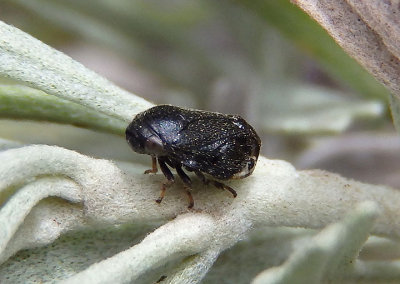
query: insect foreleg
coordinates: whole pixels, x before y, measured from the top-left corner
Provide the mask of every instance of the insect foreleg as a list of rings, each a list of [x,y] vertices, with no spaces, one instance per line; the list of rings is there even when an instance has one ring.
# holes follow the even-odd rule
[[[152,169],[149,169],[144,172],[144,174],[155,173],[159,172],[158,171],[157,164],[157,160],[155,156],[150,157],[152,158]]]
[[[167,179],[167,181],[162,184],[160,195],[158,199],[156,201],[157,203],[161,203],[165,195],[166,189],[171,186],[174,182],[174,177],[173,175],[165,163],[165,161],[161,158],[158,159],[158,160],[160,167],[160,168],[164,175]]]

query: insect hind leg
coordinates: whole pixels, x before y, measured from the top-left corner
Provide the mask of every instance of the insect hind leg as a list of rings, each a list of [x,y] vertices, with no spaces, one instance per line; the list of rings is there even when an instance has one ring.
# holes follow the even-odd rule
[[[223,190],[227,190],[233,195],[234,199],[237,195],[236,191],[232,188],[220,182],[214,180],[208,179],[205,177],[203,173],[199,171],[195,171],[195,174],[201,179],[203,183],[207,185],[207,184],[211,183],[216,187]]]
[[[162,184],[160,195],[158,199],[156,201],[157,203],[161,203],[165,195],[166,189],[171,186],[174,182],[174,177],[170,170],[163,159],[162,158],[158,158],[158,162],[160,166],[160,168],[164,175],[167,179],[167,181]]]
[[[195,174],[200,178],[204,185],[205,183],[206,185],[209,184],[209,180],[205,178],[207,177],[203,176],[205,175],[199,171],[195,171]]]
[[[192,208],[194,205],[194,200],[190,191],[191,189],[191,181],[190,179],[183,170],[181,166],[176,166],[176,169],[177,173],[184,183],[185,184],[184,187],[185,191],[188,196],[189,201],[189,205],[188,208]]]
[[[236,191],[232,188],[220,182],[213,180],[209,181],[216,187],[224,190],[228,190],[233,196],[235,199],[237,196],[237,195]]]

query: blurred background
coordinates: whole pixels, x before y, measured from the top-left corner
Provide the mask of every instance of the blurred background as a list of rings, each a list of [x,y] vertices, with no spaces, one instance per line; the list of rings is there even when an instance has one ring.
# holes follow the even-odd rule
[[[338,47],[322,28],[288,0],[249,1],[137,0],[3,0],[0,6],[0,20],[13,25],[68,55],[127,90],[156,104],[169,104],[241,115],[256,128],[262,140],[262,154],[269,158],[287,160],[300,169],[320,168],[369,183],[384,184],[400,188],[400,141],[394,130],[387,105],[387,90]],[[141,161],[150,166],[149,158],[134,154],[120,137],[56,124],[0,119],[0,137],[27,143],[42,143],[58,145],[94,156],[125,161]]]

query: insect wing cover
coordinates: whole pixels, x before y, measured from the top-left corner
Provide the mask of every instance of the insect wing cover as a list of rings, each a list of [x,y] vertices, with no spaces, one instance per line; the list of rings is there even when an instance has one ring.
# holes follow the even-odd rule
[[[218,179],[243,178],[251,174],[254,169],[260,151],[261,141],[254,129],[242,118],[236,115],[227,115],[214,112],[186,109],[168,105],[160,105],[138,114],[127,129],[127,139],[134,151],[141,153],[166,155],[173,163],[182,164],[187,170],[204,172]],[[134,145],[143,149],[146,140],[158,140],[162,143],[163,153],[153,153],[139,149],[135,149]],[[138,143],[135,139],[139,140],[142,144]]]

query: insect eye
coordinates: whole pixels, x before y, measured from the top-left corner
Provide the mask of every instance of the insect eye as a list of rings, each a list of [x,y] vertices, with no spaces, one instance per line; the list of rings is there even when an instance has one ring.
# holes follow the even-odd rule
[[[154,136],[149,137],[145,142],[145,149],[151,153],[161,153],[165,150],[164,149],[161,139],[159,137],[152,135]]]
[[[248,163],[248,170],[250,171],[255,165],[255,160],[252,158]]]

